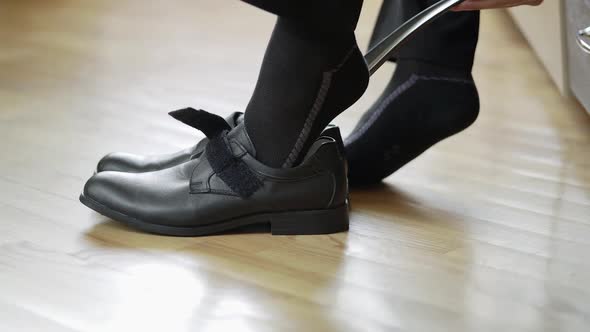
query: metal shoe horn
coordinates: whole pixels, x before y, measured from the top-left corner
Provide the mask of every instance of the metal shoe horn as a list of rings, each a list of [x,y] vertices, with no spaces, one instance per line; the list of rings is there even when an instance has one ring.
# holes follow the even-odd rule
[[[448,11],[465,0],[442,0],[422,11],[407,21],[369,50],[365,57],[371,75],[379,69],[403,43],[411,38],[414,34],[422,29],[437,18]]]

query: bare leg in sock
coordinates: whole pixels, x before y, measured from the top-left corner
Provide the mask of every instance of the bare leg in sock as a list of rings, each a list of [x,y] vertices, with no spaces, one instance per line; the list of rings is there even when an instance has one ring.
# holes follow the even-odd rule
[[[360,0],[288,1],[267,1],[251,0],[246,1],[264,9],[279,14],[272,36],[268,45],[255,89],[245,113],[245,127],[256,149],[258,160],[272,167],[291,167],[297,164],[310,145],[330,121],[360,98],[366,89],[369,76],[365,61],[356,43],[354,32],[362,4]]]
[[[471,74],[473,60],[478,38],[479,12],[452,12],[446,14],[419,33],[399,50],[392,60],[398,63],[393,77],[381,96],[363,116],[351,135],[346,140],[346,152],[349,163],[349,180],[352,185],[366,185],[379,182],[415,158],[436,143],[467,128],[478,117],[479,103],[478,93]],[[401,1],[385,0],[374,33],[372,43],[377,42],[414,14],[432,4],[436,0],[405,0]]]

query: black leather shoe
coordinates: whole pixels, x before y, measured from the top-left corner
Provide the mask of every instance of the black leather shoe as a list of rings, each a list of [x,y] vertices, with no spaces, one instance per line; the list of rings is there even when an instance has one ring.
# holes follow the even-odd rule
[[[98,164],[95,173],[106,171],[113,171],[135,173],[151,172],[168,168],[178,165],[200,156],[208,142],[208,138],[204,138],[195,145],[174,153],[159,155],[145,156],[122,152],[116,152],[108,154],[101,159]],[[194,109],[187,108],[185,112],[177,113],[171,112],[171,115],[180,121],[194,128],[199,128],[198,117],[191,116],[188,114],[194,114]],[[341,135],[338,127],[334,125],[330,125],[322,132],[322,136],[329,136],[335,139],[343,151],[344,147]],[[235,112],[224,120],[233,128],[243,121],[243,112]]]
[[[242,123],[231,129],[227,123],[221,124],[219,117],[202,111],[194,111],[201,112],[200,128],[208,136],[209,140],[201,156],[176,166],[153,172],[142,173],[102,172],[95,175],[87,182],[80,199],[83,204],[106,216],[142,230],[159,234],[182,236],[196,236],[220,232],[251,224],[270,223],[272,234],[324,234],[348,230],[347,187],[344,155],[334,138],[322,136],[314,143],[301,164],[292,168],[270,168],[255,160],[256,153]]]
[[[208,141],[208,138],[204,138],[196,144],[196,145],[174,153],[161,155],[145,156],[121,152],[116,152],[108,154],[101,159],[97,166],[96,173],[106,171],[114,171],[134,173],[138,173],[156,171],[178,165],[201,155]],[[228,116],[225,120],[232,128],[243,121],[243,112],[235,112]],[[192,127],[199,126],[195,123],[199,119],[186,115],[191,113],[186,112],[184,116],[173,115],[179,113],[170,113],[178,120]]]

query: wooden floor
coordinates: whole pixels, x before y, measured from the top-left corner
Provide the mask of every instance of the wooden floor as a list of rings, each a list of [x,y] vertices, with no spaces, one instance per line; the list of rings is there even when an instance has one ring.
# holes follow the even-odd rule
[[[576,103],[562,98],[504,12],[485,12],[475,74],[481,94],[482,112],[478,122],[467,131],[440,144],[390,178],[380,188],[352,192],[352,221],[350,233],[325,236],[272,237],[266,234],[239,234],[194,238],[171,238],[138,233],[88,210],[76,199],[99,158],[109,151],[165,152],[192,145],[199,137],[165,115],[168,110],[191,105],[224,115],[244,108],[253,86],[274,17],[234,0],[86,1],[64,0],[0,1],[0,331],[351,331],[588,331],[590,316],[590,119]],[[376,75],[366,96],[336,121],[347,133],[381,89],[392,70],[389,66]],[[367,0],[359,30],[360,39],[365,46],[380,2]]]

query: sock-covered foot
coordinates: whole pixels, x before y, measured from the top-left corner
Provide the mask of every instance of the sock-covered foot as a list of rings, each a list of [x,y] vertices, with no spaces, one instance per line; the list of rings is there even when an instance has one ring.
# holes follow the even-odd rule
[[[310,145],[330,121],[360,98],[366,89],[368,82],[368,70],[352,31],[331,30],[327,22],[324,27],[315,27],[305,22],[280,17],[276,24],[264,58],[256,87],[245,113],[245,126],[256,150],[256,158],[270,167],[290,167],[297,164]]]
[[[399,60],[393,78],[381,96],[369,110],[365,113],[352,133],[345,141],[346,153],[349,165],[349,180],[352,185],[366,185],[376,183],[390,175],[438,142],[465,129],[475,121],[479,112],[479,100],[477,90],[470,72],[463,72],[450,68],[412,60]]]

